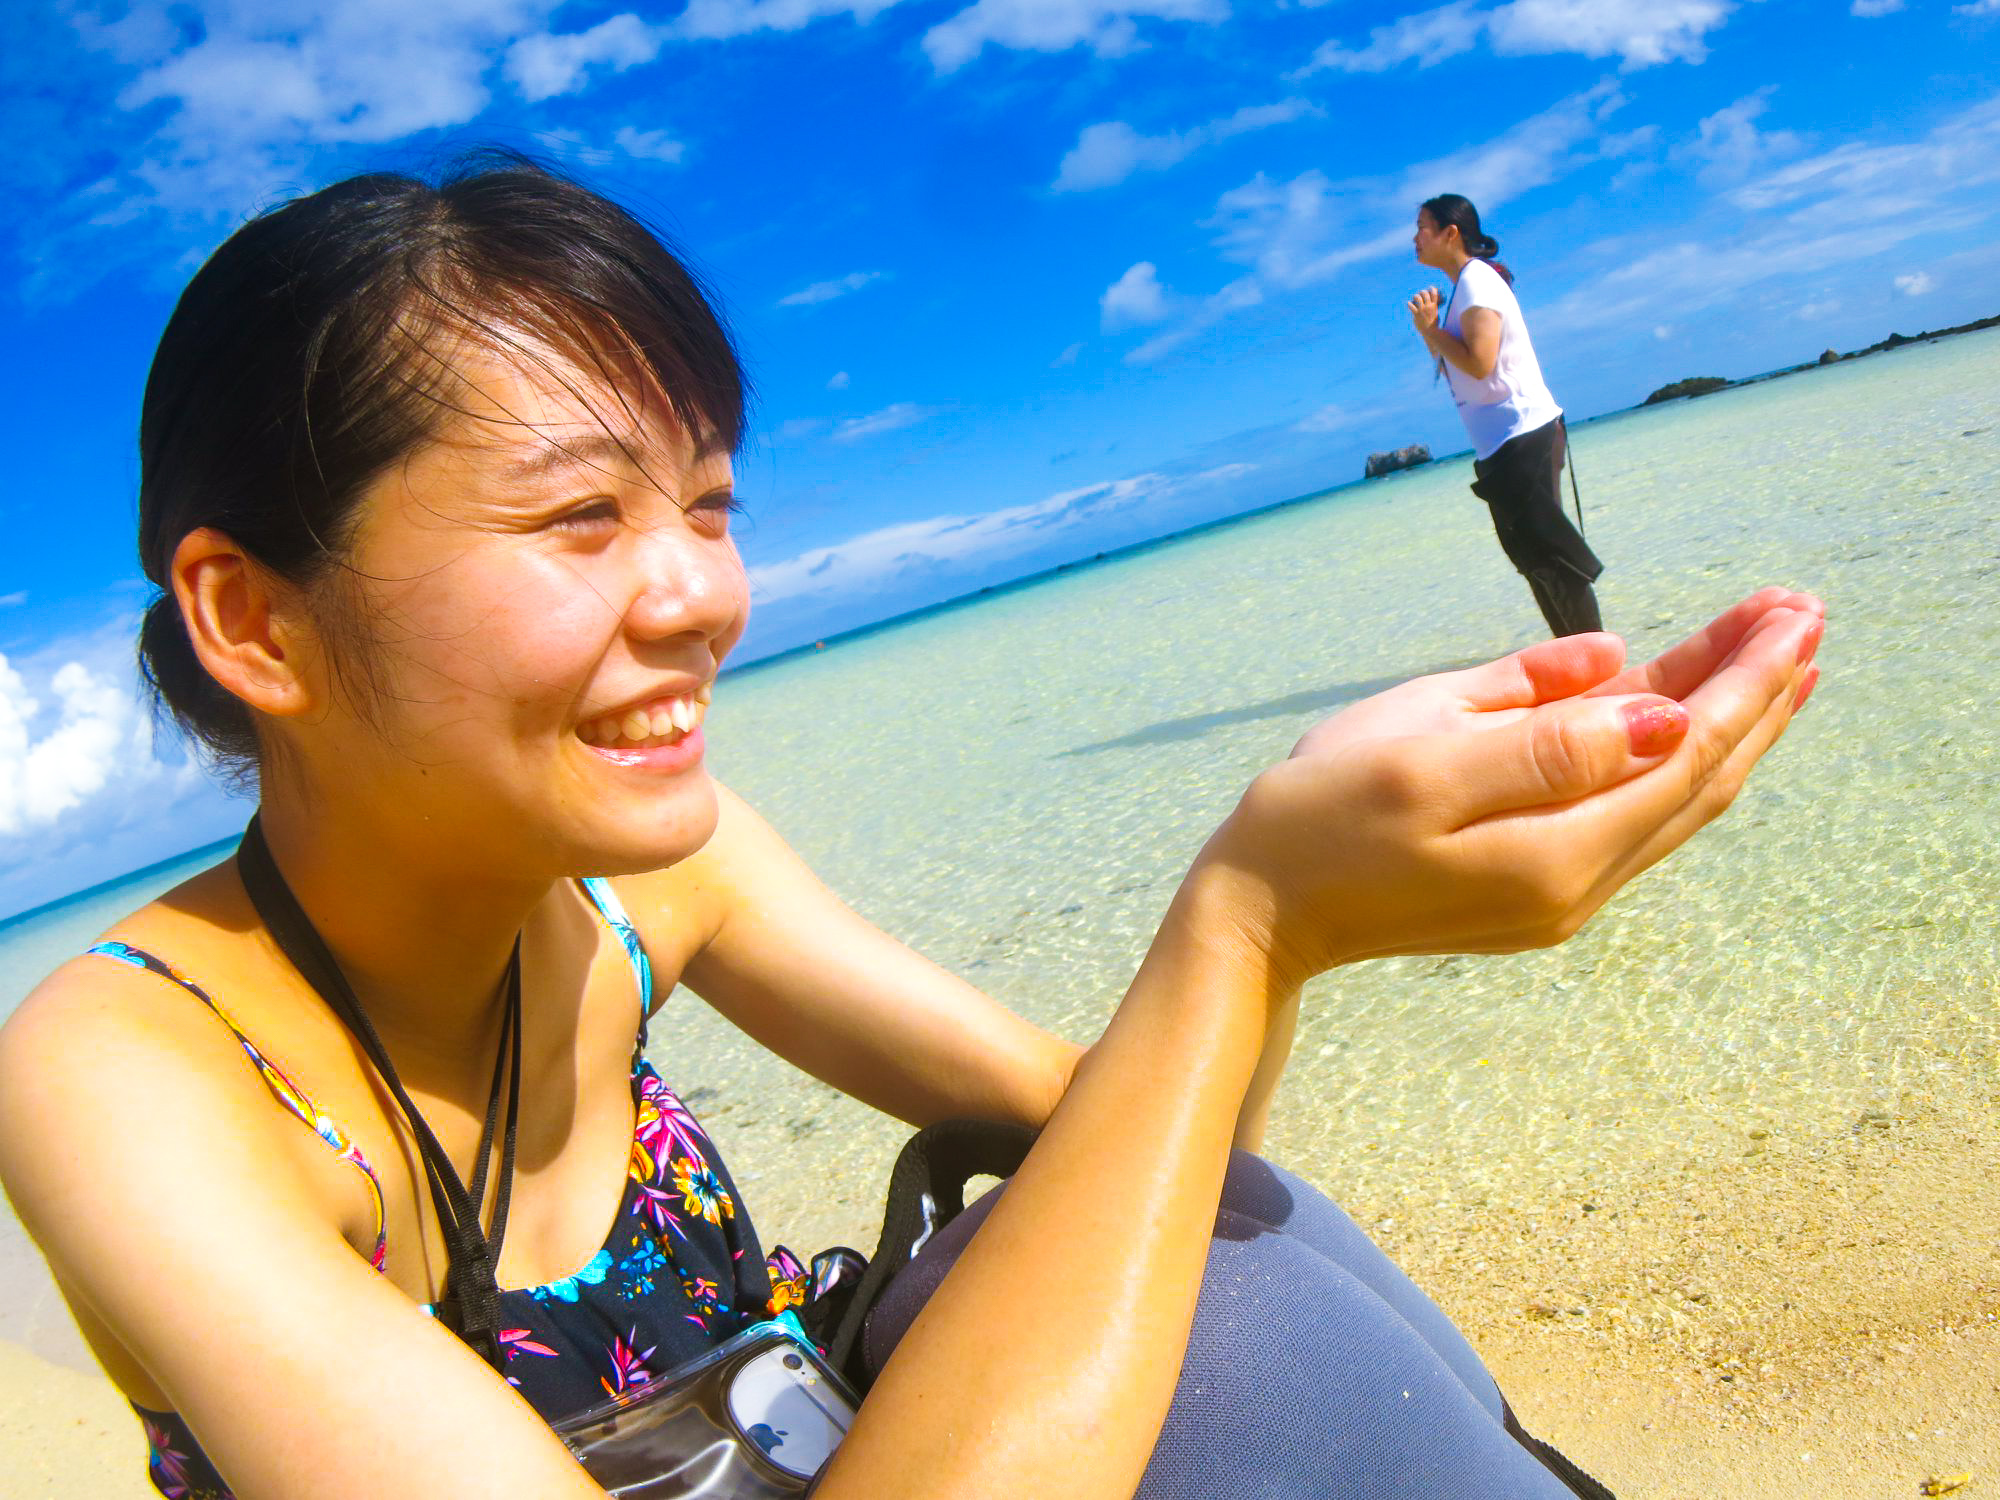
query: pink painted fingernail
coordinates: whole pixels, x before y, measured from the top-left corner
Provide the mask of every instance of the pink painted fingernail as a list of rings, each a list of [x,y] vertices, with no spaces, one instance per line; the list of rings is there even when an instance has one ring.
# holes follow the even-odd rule
[[[1802,636],[1797,655],[1797,662],[1803,664],[1813,655],[1824,635],[1825,623],[1823,618],[1815,620]]]
[[[1820,668],[1816,665],[1809,667],[1796,693],[1791,712],[1795,714],[1804,707],[1811,696],[1821,674]]]
[[[1649,757],[1668,753],[1683,739],[1691,722],[1688,712],[1680,704],[1668,701],[1625,704],[1624,711],[1632,753],[1640,757]]]

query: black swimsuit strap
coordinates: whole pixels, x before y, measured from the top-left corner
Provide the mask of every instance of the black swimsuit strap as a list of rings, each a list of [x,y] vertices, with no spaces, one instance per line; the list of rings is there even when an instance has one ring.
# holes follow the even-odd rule
[[[387,1052],[346,977],[278,869],[256,816],[252,818],[237,854],[239,872],[252,903],[284,955],[321,996],[361,1046],[401,1109],[416,1140],[447,1249],[448,1270],[437,1316],[496,1369],[505,1361],[498,1342],[497,1265],[511,1197],[519,1106],[521,1023],[520,940],[516,939],[506,974],[502,1029],[471,1188],[464,1184],[436,1135],[408,1095]],[[505,1082],[506,1117],[491,1231],[482,1230],[480,1220]]]

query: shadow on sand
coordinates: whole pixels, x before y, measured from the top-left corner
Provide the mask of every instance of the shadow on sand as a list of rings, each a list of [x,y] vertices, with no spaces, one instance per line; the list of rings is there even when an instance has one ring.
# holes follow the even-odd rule
[[[1056,752],[1052,758],[1063,758],[1124,749],[1136,749],[1199,737],[1228,726],[1263,719],[1327,713],[1416,677],[1461,669],[1480,664],[1477,660],[1442,664],[1419,671],[1316,687],[1261,702],[1224,710],[1159,721],[1117,737]]]

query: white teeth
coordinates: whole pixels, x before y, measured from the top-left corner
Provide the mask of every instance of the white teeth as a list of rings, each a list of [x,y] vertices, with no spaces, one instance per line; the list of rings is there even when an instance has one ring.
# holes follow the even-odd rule
[[[623,741],[634,743],[685,735],[704,722],[709,693],[705,683],[692,698],[674,698],[652,707],[632,710],[620,716],[579,723],[576,733],[585,743],[609,747]]]
[[[705,706],[712,702],[712,685],[705,682],[695,689],[694,699],[697,704]]]

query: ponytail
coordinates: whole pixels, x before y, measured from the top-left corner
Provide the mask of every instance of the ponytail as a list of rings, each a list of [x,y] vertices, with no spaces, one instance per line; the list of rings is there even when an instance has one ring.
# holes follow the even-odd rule
[[[1470,200],[1461,195],[1446,193],[1426,200],[1420,207],[1440,230],[1451,226],[1459,231],[1461,242],[1468,255],[1487,263],[1511,286],[1515,279],[1510,269],[1496,259],[1499,252],[1499,242],[1481,228],[1478,212]]]

